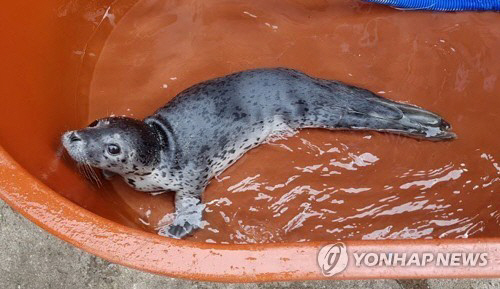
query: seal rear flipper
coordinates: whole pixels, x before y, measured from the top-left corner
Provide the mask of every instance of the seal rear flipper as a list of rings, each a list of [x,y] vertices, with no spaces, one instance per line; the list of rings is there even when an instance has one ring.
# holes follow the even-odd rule
[[[417,133],[416,137],[422,137],[433,140],[444,140],[456,138],[456,134],[451,131],[451,125],[445,120],[441,116],[417,106],[402,103],[394,102],[384,98],[380,98],[379,101],[383,102],[384,104],[393,106],[400,110],[403,117],[398,121],[407,128],[416,127],[417,129]],[[425,136],[421,134],[425,132]]]
[[[431,140],[444,140],[456,138],[456,135],[450,131],[451,125],[439,116],[433,113],[419,107],[390,101],[386,99],[371,99],[371,105],[367,105],[350,109],[346,109],[339,121],[338,128],[360,129],[390,132],[417,138],[423,138]],[[382,113],[389,110],[392,113]]]
[[[337,81],[321,80],[315,80],[318,89],[314,96],[303,101],[308,105],[309,113],[304,113],[303,127],[318,127],[332,129],[349,129],[382,131],[405,135],[410,137],[440,140],[452,139],[457,136],[451,130],[451,125],[438,115],[417,106],[396,102],[378,95],[366,89],[345,84]]]

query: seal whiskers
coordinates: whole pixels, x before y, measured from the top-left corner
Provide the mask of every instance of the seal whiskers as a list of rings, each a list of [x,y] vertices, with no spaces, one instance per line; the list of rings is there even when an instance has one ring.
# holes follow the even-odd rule
[[[97,175],[97,174],[88,162],[84,160],[80,160],[82,161],[78,162],[77,166],[80,172],[83,172],[84,176],[98,187],[102,187],[102,183],[100,179]]]

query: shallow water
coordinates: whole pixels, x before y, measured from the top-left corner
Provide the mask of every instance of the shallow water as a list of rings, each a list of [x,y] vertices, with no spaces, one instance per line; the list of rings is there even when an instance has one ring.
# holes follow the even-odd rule
[[[384,7],[352,1],[215,1],[171,1],[141,0],[115,25],[99,56],[90,86],[88,121],[113,114],[141,118],[150,114],[182,90],[203,80],[249,68],[283,66],[301,70],[313,76],[339,80],[366,88],[388,98],[418,105],[443,116],[453,127],[459,139],[448,142],[432,142],[373,132],[330,131],[315,129],[304,130],[290,138],[269,143],[252,150],[211,183],[204,194],[206,227],[188,238],[198,241],[224,243],[243,243],[349,239],[464,238],[476,236],[500,236],[500,174],[498,137],[500,97],[498,79],[500,67],[500,20],[496,13],[455,13],[403,12]],[[99,192],[111,201],[108,210],[120,211],[134,225],[150,231],[171,218],[172,194],[153,196],[131,190],[118,178]],[[97,208],[90,202],[86,207],[102,214],[102,204]],[[82,194],[69,199],[85,201]]]

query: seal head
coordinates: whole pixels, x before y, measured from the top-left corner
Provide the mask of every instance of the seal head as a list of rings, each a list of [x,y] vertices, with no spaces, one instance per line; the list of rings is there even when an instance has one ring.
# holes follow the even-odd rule
[[[94,121],[87,127],[81,130],[69,131],[63,134],[62,139],[63,145],[71,157],[79,163],[88,165],[121,175],[135,173],[142,173],[153,170],[153,169],[160,159],[160,152],[159,137],[154,129],[142,121],[125,117],[109,117]]]

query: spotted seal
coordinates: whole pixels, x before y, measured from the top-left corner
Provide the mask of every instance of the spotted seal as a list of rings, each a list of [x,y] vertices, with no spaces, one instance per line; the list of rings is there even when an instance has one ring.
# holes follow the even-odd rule
[[[163,107],[142,121],[125,117],[109,117],[97,120],[84,129],[64,133],[62,140],[64,146],[74,160],[102,169],[106,178],[116,174],[121,175],[128,184],[137,190],[151,192],[175,191],[175,218],[173,223],[159,230],[159,234],[180,238],[200,227],[202,219],[201,195],[210,180],[225,170],[246,152],[262,143],[272,135],[284,131],[295,131],[302,128],[314,128],[382,131],[433,140],[444,140],[455,138],[450,125],[438,115],[413,105],[398,103],[379,96],[367,90],[340,82],[312,77],[296,70],[284,68],[270,68],[243,71],[202,82],[183,91]]]

